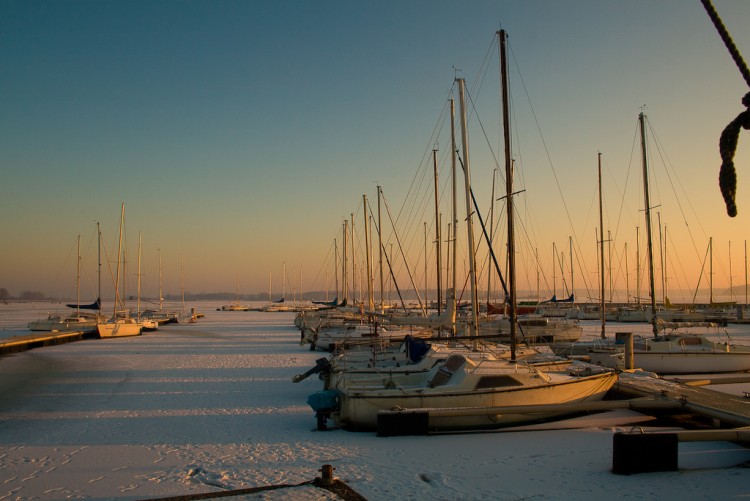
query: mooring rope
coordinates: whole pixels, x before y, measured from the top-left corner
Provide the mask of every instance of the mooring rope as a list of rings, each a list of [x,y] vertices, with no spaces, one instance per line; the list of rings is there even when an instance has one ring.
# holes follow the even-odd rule
[[[746,109],[727,125],[720,136],[719,147],[722,163],[719,178],[720,189],[726,205],[728,216],[733,217],[737,216],[736,197],[736,189],[737,179],[735,166],[733,161],[737,146],[740,128],[750,130],[750,92],[743,97],[742,102]],[[746,82],[750,87],[750,71],[722,21],[710,0],[701,0],[708,15],[712,21],[739,70]]]

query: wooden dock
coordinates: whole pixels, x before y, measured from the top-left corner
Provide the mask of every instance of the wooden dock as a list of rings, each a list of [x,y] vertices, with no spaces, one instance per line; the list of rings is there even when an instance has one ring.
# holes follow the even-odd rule
[[[622,372],[614,389],[626,395],[634,397],[658,397],[678,402],[688,412],[718,420],[719,423],[737,427],[743,427],[750,426],[750,396],[742,397],[719,392],[700,386],[702,381],[689,381],[681,382],[645,376],[637,372]]]
[[[91,334],[80,332],[40,332],[26,335],[12,337],[0,341],[0,355],[21,352],[40,347],[57,345],[76,341],[93,336]]]

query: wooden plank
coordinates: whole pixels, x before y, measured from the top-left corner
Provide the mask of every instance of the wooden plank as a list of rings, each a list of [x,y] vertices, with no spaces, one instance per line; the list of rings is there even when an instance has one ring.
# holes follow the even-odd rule
[[[714,418],[736,426],[750,426],[750,399],[724,393],[698,386],[692,386],[659,378],[643,376],[636,373],[624,372],[620,374],[619,380],[614,389],[633,396],[659,396],[681,402],[684,408],[692,412]]]

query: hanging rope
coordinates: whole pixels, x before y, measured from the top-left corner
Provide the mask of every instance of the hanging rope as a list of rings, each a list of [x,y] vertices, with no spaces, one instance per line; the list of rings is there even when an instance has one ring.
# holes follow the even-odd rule
[[[737,146],[740,129],[750,130],[750,92],[743,97],[742,104],[747,108],[726,126],[720,137],[719,148],[722,161],[719,179],[720,189],[727,208],[727,212],[730,217],[735,217],[737,213],[736,200],[736,169],[733,161]],[[701,0],[704,7],[748,86],[750,86],[750,72],[740,53],[710,0]]]
[[[740,127],[750,131],[750,92],[742,98],[742,103],[747,109],[741,113],[725,127],[720,137],[719,147],[722,163],[720,171],[719,182],[721,192],[727,208],[727,214],[731,217],[737,216],[736,195],[736,189],[737,179],[734,158],[738,142]]]

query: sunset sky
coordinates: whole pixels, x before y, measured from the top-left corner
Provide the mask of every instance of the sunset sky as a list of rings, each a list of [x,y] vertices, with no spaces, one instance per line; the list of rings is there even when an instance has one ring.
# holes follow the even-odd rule
[[[648,120],[654,234],[666,225],[667,288],[694,290],[703,265],[702,289],[708,287],[707,241],[713,236],[713,287],[745,287],[745,242],[750,235],[750,132],[742,131],[737,155],[739,216],[729,219],[718,187],[720,131],[743,110],[741,99],[749,90],[699,0],[558,1],[554,0],[216,1],[0,0],[0,154],[2,159],[0,285],[15,296],[28,289],[52,296],[75,296],[76,236],[82,235],[82,297],[96,295],[96,221],[100,221],[107,261],[115,262],[121,203],[125,204],[128,294],[134,294],[138,238],[141,231],[143,294],[156,296],[160,253],[165,293],[179,294],[181,261],[185,289],[193,293],[239,290],[244,294],[268,292],[270,279],[274,294],[333,288],[333,239],[341,252],[341,222],[355,214],[355,263],[364,263],[362,195],[366,193],[376,215],[376,186],[382,186],[417,288],[425,288],[424,232],[434,239],[431,149],[438,149],[443,241],[450,217],[449,125],[446,104],[455,91],[454,77],[465,78],[470,97],[469,136],[472,183],[483,215],[489,211],[494,168],[499,168],[495,199],[504,191],[496,30],[505,29],[509,36],[514,148],[518,216],[519,287],[563,296],[562,273],[570,286],[570,237],[574,242],[574,288],[579,298],[597,297],[597,151],[602,153],[605,240],[613,287],[636,294],[636,255],[644,260],[645,244],[638,114],[645,110]],[[713,0],[744,59],[750,60],[750,1]],[[392,223],[382,222],[387,248],[398,254]],[[403,264],[394,263],[400,289],[413,289]],[[459,194],[459,243],[465,247],[465,204]],[[460,249],[458,269],[463,278],[468,251]],[[565,265],[552,272],[553,246]],[[504,256],[505,238],[500,236],[495,249]],[[672,301],[690,301],[691,294],[674,295]],[[479,246],[479,261],[486,261],[486,246]],[[113,287],[107,270],[105,298]],[[642,248],[636,252],[636,226]],[[505,217],[496,206],[495,221]]]

